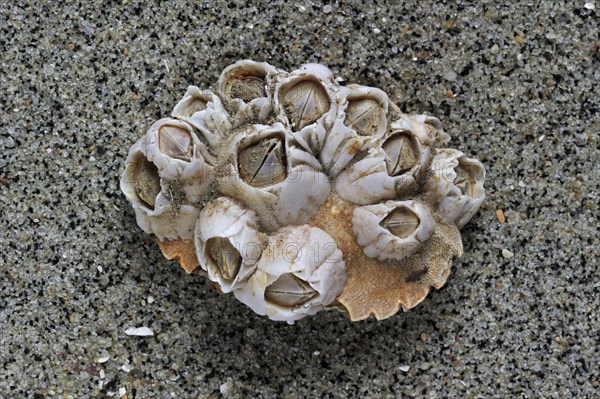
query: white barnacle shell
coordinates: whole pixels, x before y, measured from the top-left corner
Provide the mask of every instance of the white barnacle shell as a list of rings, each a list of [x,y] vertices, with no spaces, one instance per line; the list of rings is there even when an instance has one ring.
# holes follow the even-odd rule
[[[251,131],[238,135],[231,143],[231,147],[222,153],[226,160],[221,162],[225,164],[225,173],[218,178],[217,185],[221,192],[244,202],[258,213],[262,225],[270,231],[289,224],[298,225],[306,223],[317,211],[326,200],[331,191],[329,180],[321,170],[319,162],[310,154],[294,145],[293,138],[280,122],[271,126],[254,125]]]
[[[339,104],[335,121],[326,137],[320,154],[320,158],[325,168],[332,177],[337,175],[355,156],[360,151],[364,151],[372,143],[384,135],[388,128],[387,113],[391,103],[386,93],[376,88],[352,84],[339,89],[337,100]]]
[[[332,72],[325,66],[318,64],[305,64],[279,81],[275,89],[274,104],[278,117],[291,131],[295,138],[302,147],[316,156],[320,153],[328,130],[335,120],[337,104],[336,95],[339,87],[333,76]]]
[[[194,239],[196,254],[202,268],[208,272],[209,279],[218,283],[222,292],[226,293],[243,286],[247,280],[256,268],[256,264],[268,242],[268,237],[259,231],[258,218],[255,212],[245,207],[238,201],[228,197],[220,197],[206,204],[202,210],[196,223]]]
[[[436,224],[428,207],[420,202],[412,201],[389,201],[373,205],[358,207],[354,210],[352,220],[352,228],[357,240],[358,244],[362,246],[364,254],[369,257],[381,260],[401,260],[415,252],[423,242],[429,238],[435,229]]]
[[[344,199],[359,204],[364,205],[406,194],[415,187],[418,180],[422,178],[428,167],[431,159],[430,141],[420,140],[415,130],[409,126],[392,123],[392,129],[380,138],[374,147],[369,149],[362,159],[356,160],[339,173],[335,181],[335,190]]]
[[[201,132],[209,145],[216,145],[227,133],[232,127],[229,116],[223,107],[220,99],[215,94],[208,90],[201,91],[197,86],[189,86],[184,96],[174,108],[172,112],[172,116],[188,123]]]
[[[458,228],[462,228],[478,210],[485,198],[485,191],[483,185],[485,177],[485,169],[482,163],[475,159],[466,157],[460,150],[449,149],[437,149],[432,160],[432,173],[427,182],[427,189],[433,192],[438,206],[436,212],[445,224],[455,224]]]
[[[215,158],[209,153],[205,144],[201,142],[189,124],[175,119],[165,118],[157,121],[149,128],[142,146],[142,151],[150,161],[157,166],[160,178],[171,183],[171,192],[164,192],[168,196],[172,196],[173,190],[182,189],[188,202],[197,202],[205,195],[214,180],[214,170]]]
[[[353,84],[342,85],[325,65],[307,64],[289,73],[262,62],[243,60],[226,67],[213,91],[190,86],[172,112],[173,119],[160,119],[130,150],[120,184],[143,230],[158,236],[160,249],[168,259],[177,259],[188,273],[201,266],[220,292],[231,292],[255,311],[276,320],[293,321],[328,307],[344,310],[352,320],[389,317],[402,308],[411,308],[423,300],[432,287],[441,288],[449,275],[452,258],[462,254],[463,248],[459,229],[474,215],[485,197],[483,186],[485,171],[481,163],[447,147],[450,138],[435,116],[403,114],[381,89]]]
[[[158,165],[148,159],[144,154],[142,150],[146,137],[142,137],[130,148],[126,163],[126,168],[120,180],[120,187],[134,210],[137,224],[147,233],[154,234],[160,239],[188,239],[192,237],[195,221],[199,212],[198,208],[188,203],[174,203],[168,200],[164,193],[165,189],[169,189],[160,178]]]
[[[270,319],[291,322],[316,313],[332,303],[341,292],[346,281],[345,263],[341,252],[332,237],[319,228],[303,225],[284,227],[271,236],[267,248],[263,253],[259,261],[255,272],[243,287],[234,291],[235,297],[260,315],[267,315]]]
[[[251,120],[255,118],[260,122],[265,121],[270,115],[272,110],[271,91],[269,88],[273,83],[275,77],[279,72],[276,68],[265,62],[257,62],[250,60],[241,60],[225,68],[220,76],[218,84],[218,92],[225,102],[233,103],[237,109],[235,118],[239,123]]]

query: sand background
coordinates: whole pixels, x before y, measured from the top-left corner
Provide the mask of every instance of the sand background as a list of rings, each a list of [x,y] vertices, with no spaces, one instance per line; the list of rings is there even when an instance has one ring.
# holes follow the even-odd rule
[[[593,398],[599,388],[600,235],[598,231],[600,100],[600,3],[582,0],[547,2],[367,2],[271,1],[246,5],[236,2],[1,2],[0,11],[0,398],[117,398],[124,387],[127,398],[350,398]],[[383,88],[403,111],[438,116],[452,137],[451,144],[486,163],[488,200],[463,231],[465,255],[456,261],[448,283],[416,308],[386,320],[352,323],[338,312],[325,312],[290,326],[257,316],[231,296],[218,296],[200,276],[190,275],[162,257],[153,239],[136,227],[134,215],[117,185],[128,149],[154,120],[168,115],[189,84],[207,87],[215,83],[223,67],[245,57],[267,62],[289,71],[306,62],[322,62],[347,81]],[[147,325],[156,335],[148,338],[126,336],[126,328]],[[507,221],[500,225],[495,210],[502,209]],[[501,255],[504,248],[515,255],[510,259]]]

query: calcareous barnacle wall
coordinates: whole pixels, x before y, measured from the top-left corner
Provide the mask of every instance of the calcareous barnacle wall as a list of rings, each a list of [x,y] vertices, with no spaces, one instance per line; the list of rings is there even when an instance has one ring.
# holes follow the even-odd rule
[[[425,298],[431,287],[440,288],[447,279],[453,257],[462,256],[461,229],[477,211],[485,197],[483,183],[486,171],[480,162],[448,146],[450,139],[438,119],[430,116],[403,114],[381,89],[353,84],[341,86],[326,66],[309,63],[290,73],[264,63],[244,60],[226,67],[213,91],[190,86],[169,117],[156,121],[130,149],[120,186],[133,207],[139,227],[158,238],[160,247],[167,258],[178,258],[182,266],[191,274],[199,265],[220,292],[229,293],[258,313],[272,319],[292,322],[327,308],[345,311],[353,321],[373,316],[381,320],[396,313],[401,307],[412,308]]]

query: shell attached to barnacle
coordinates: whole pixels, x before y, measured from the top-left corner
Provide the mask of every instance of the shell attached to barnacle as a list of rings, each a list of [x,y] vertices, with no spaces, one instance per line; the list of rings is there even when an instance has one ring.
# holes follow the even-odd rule
[[[353,320],[390,317],[401,308],[412,308],[426,297],[431,287],[439,288],[446,282],[453,258],[463,255],[460,230],[475,214],[485,199],[483,164],[448,146],[450,138],[436,117],[404,114],[381,89],[354,84],[340,85],[326,66],[308,63],[289,73],[264,62],[242,60],[224,68],[215,88],[203,90],[191,85],[172,111],[171,118],[159,119],[130,149],[120,186],[134,209],[137,223],[146,232],[157,236],[160,248],[168,259],[177,259],[189,274],[199,267],[221,293],[230,293],[260,315],[290,323],[325,309],[343,310]]]

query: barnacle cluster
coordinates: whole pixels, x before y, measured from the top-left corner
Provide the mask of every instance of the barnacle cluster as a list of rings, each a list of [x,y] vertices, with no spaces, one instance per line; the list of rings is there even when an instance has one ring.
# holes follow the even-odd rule
[[[411,308],[423,300],[432,286],[438,288],[447,280],[452,258],[463,254],[459,229],[474,215],[485,198],[483,164],[447,146],[450,138],[436,117],[403,114],[381,89],[353,84],[340,85],[326,66],[311,63],[289,73],[264,63],[245,60],[226,67],[213,91],[190,86],[169,117],[158,121],[130,148],[120,186],[134,209],[137,223],[146,233],[155,234],[166,257],[177,258],[190,274],[199,265],[220,292],[234,294],[236,298],[258,313],[272,319],[290,322],[332,307],[347,312],[353,321],[373,316],[379,319],[391,316],[402,307]]]

